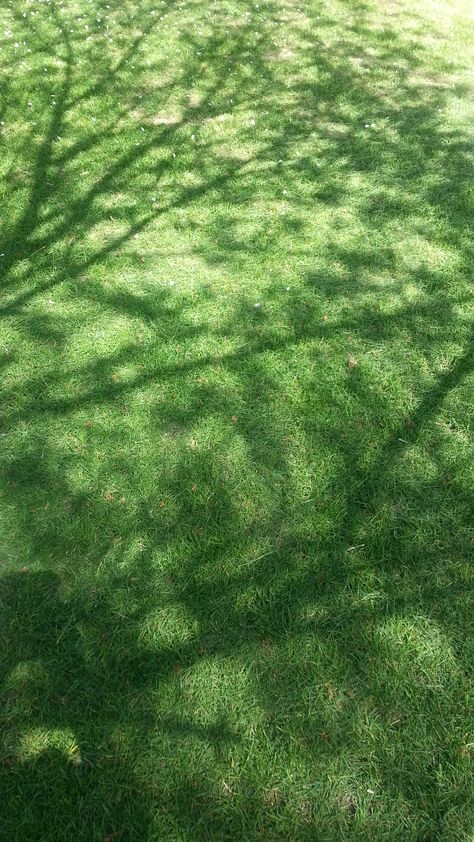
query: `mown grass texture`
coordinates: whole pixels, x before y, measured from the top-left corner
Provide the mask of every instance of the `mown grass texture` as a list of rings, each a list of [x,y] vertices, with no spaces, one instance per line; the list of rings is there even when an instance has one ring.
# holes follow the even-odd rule
[[[0,9],[0,183],[2,188],[0,326],[0,834],[5,842],[167,840],[376,840],[466,842],[473,839],[473,497],[472,98],[472,10],[465,0],[269,0],[265,2],[172,0],[5,0]]]

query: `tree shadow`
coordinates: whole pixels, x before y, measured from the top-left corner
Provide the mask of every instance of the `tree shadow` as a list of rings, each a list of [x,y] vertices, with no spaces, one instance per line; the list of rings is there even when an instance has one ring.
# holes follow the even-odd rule
[[[0,584],[4,742],[0,767],[6,838],[109,839],[337,839],[373,833],[372,838],[404,838],[411,821],[420,839],[459,838],[470,830],[462,751],[471,665],[466,639],[472,607],[472,585],[466,573],[472,545],[468,526],[473,500],[458,463],[466,453],[442,415],[443,404],[472,376],[472,332],[460,311],[466,305],[469,244],[464,184],[470,165],[468,140],[443,128],[439,114],[452,78],[428,80],[429,57],[418,41],[404,41],[393,26],[373,24],[373,13],[362,3],[349,4],[343,38],[340,23],[323,7],[302,12],[287,4],[265,3],[262,13],[243,2],[240,19],[225,9],[199,13],[165,1],[157,13],[152,4],[98,4],[81,19],[52,3],[38,22],[15,9],[16,24],[35,47],[32,81],[53,103],[40,113],[40,128],[25,129],[6,177],[14,196],[2,247],[2,316],[8,348],[2,352],[2,504],[7,515]],[[166,224],[208,271],[238,277],[260,256],[270,275],[262,307],[243,289],[213,318],[217,294],[203,283],[187,298],[166,284],[143,280],[157,265],[153,254],[141,254],[142,233],[151,230],[167,255]],[[165,38],[178,15],[183,65],[157,58],[158,93],[150,83],[148,40]],[[357,178],[377,180],[350,211],[362,232],[355,246],[344,239],[348,198]],[[250,113],[234,147],[211,132],[242,106]],[[104,348],[98,314],[135,328],[122,343]],[[70,359],[68,343],[81,332],[95,330],[97,351]],[[393,225],[403,242],[410,232],[424,243],[417,264],[406,266]],[[407,345],[419,354],[399,363],[403,384],[390,393],[391,356]],[[315,207],[331,215],[330,235],[321,243],[307,218]],[[109,285],[99,273],[108,260],[133,281]],[[380,280],[389,276],[395,306],[379,304]],[[43,59],[60,60],[57,76],[43,85]],[[457,261],[440,270],[434,250],[456,250]],[[10,350],[18,336],[29,345],[29,360]],[[347,371],[347,351],[355,345],[363,360]],[[283,68],[292,44],[296,52],[294,78]],[[288,296],[284,279],[296,267],[298,287]],[[284,185],[300,192],[287,211]],[[6,89],[3,110],[8,117],[15,91]],[[289,47],[277,42],[276,27],[283,23]],[[192,212],[204,200],[213,207],[209,215]],[[278,116],[264,130],[265,114],[273,109]],[[381,347],[383,376],[373,376]],[[374,779],[383,803],[369,797]],[[417,448],[428,450],[426,475]]]

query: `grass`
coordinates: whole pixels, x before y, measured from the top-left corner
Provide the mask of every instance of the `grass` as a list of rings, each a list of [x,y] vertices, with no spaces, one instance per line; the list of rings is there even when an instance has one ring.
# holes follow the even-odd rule
[[[0,10],[2,244],[0,248],[0,838],[6,842],[92,842],[234,840],[468,842],[474,835],[473,366],[472,225],[472,10],[467,0],[260,0],[180,0],[5,0]]]

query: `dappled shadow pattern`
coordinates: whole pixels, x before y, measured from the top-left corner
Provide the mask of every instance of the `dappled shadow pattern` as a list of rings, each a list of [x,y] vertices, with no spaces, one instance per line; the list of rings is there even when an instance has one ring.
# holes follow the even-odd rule
[[[0,588],[1,694],[5,736],[0,758],[4,838],[100,839],[350,839],[463,839],[472,830],[471,743],[466,728],[472,696],[472,483],[466,467],[470,445],[465,394],[473,380],[473,333],[468,315],[470,250],[467,186],[472,152],[463,128],[444,119],[449,98],[465,96],[464,81],[446,59],[431,71],[436,30],[411,13],[416,38],[400,37],[398,17],[360,2],[297,9],[293,2],[206,5],[165,2],[41,4],[34,16],[14,2],[9,10],[16,41],[7,41],[7,61],[16,74],[1,102],[7,211],[1,249],[2,547]]]

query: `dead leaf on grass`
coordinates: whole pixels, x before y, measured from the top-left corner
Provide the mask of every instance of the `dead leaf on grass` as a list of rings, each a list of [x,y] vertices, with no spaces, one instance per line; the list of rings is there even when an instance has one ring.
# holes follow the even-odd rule
[[[335,690],[331,682],[326,682],[325,685],[329,701],[333,701],[333,700],[335,696]]]
[[[343,799],[342,806],[344,810],[348,815],[353,816],[355,815],[357,808],[357,801],[354,795],[348,795]]]
[[[349,370],[353,370],[358,364],[358,363],[355,357],[351,354],[349,354],[348,361],[348,366]]]
[[[271,787],[273,788],[263,791],[263,800],[264,804],[268,807],[275,807],[279,803],[280,799],[280,791],[275,787]]]

